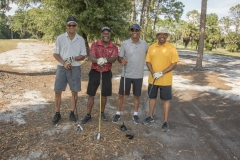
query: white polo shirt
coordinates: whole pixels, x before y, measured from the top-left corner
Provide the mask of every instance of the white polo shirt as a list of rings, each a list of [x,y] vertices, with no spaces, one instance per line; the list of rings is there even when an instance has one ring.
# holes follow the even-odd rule
[[[59,54],[62,59],[64,60],[71,56],[73,56],[75,57],[80,55],[85,56],[87,55],[85,43],[85,41],[80,35],[76,34],[73,40],[70,40],[69,36],[68,36],[67,32],[58,36],[57,39],[55,43],[54,52],[55,54]],[[72,61],[72,66],[80,66],[80,61],[74,61],[73,63]],[[62,65],[59,61],[58,64],[59,65],[63,66]]]

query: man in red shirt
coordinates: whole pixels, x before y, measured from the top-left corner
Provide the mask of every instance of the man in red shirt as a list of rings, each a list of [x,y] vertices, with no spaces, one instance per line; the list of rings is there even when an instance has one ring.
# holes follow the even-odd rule
[[[87,105],[87,114],[84,119],[81,120],[81,123],[84,124],[91,120],[91,114],[92,108],[94,104],[94,97],[98,88],[100,84],[100,67],[102,67],[102,91],[101,96],[102,94],[101,114],[101,118],[106,121],[107,119],[104,113],[105,106],[107,101],[107,96],[111,96],[112,94],[112,75],[111,68],[112,70],[112,65],[116,60],[118,56],[118,48],[110,42],[111,31],[109,27],[106,26],[101,29],[101,40],[98,41],[92,44],[90,51],[90,59],[92,63],[91,69],[89,73],[89,80],[87,90],[87,94],[89,95]]]

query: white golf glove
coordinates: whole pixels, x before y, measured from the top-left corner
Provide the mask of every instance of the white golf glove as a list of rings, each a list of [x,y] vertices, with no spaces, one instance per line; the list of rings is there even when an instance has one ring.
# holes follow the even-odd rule
[[[107,59],[105,58],[101,58],[97,59],[97,64],[100,65],[100,66],[105,64],[106,62],[107,64]]]
[[[162,75],[163,77],[163,73],[161,72],[157,72],[153,74],[153,78],[156,79],[160,78]]]
[[[75,57],[71,56],[72,57],[68,57],[65,61],[66,64],[70,64],[75,61]]]

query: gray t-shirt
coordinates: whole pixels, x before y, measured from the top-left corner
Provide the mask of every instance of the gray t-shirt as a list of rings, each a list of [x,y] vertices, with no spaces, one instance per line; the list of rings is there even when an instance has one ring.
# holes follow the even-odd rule
[[[128,62],[126,65],[126,70],[125,77],[127,78],[138,79],[143,78],[144,74],[144,71],[145,59],[148,48],[148,43],[147,45],[146,41],[139,39],[139,41],[138,43],[134,43],[131,38],[130,39],[123,41],[119,54],[119,57],[122,57],[128,60]],[[124,66],[122,69],[122,76],[124,76]]]

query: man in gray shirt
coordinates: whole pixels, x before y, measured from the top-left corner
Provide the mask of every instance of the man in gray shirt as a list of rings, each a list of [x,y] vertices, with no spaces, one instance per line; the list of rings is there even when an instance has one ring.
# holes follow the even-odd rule
[[[117,110],[116,114],[113,118],[112,122],[117,123],[121,118],[120,114],[121,114],[120,110],[122,105],[123,105],[124,95],[130,95],[131,83],[133,88],[134,102],[134,108],[133,119],[136,124],[140,123],[139,122],[138,112],[139,104],[139,98],[141,94],[144,72],[145,59],[148,48],[148,43],[147,45],[146,41],[140,39],[140,26],[137,24],[133,24],[130,28],[130,30],[131,38],[123,42],[120,50],[118,60],[123,66],[119,89],[119,94]],[[124,82],[125,80],[125,84],[124,86]]]

